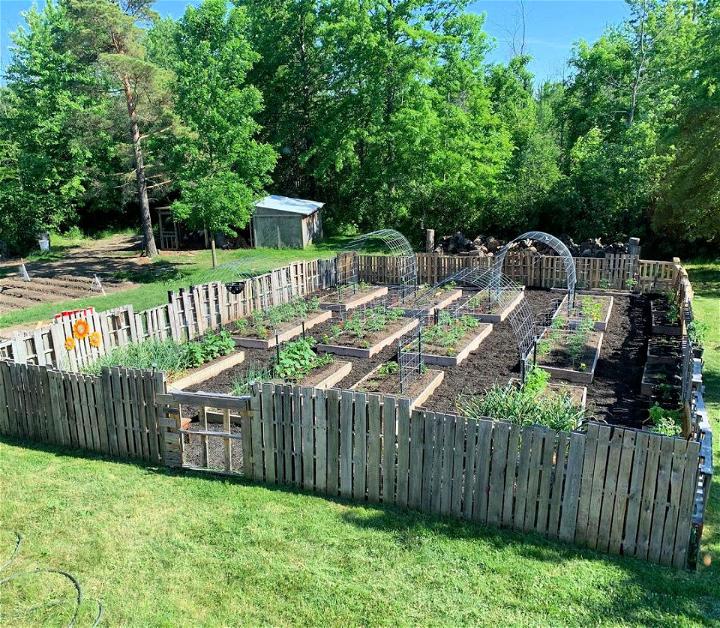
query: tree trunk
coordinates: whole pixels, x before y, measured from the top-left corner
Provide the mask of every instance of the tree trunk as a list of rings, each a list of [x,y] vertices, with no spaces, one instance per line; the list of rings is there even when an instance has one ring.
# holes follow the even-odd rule
[[[128,77],[123,75],[123,84],[130,121],[130,130],[134,153],[137,184],[144,241],[145,254],[150,257],[158,256],[158,252],[154,238],[151,213],[150,212],[143,154],[141,144],[140,134],[134,100]]]
[[[215,233],[213,232],[210,239],[211,241],[211,251],[212,263],[212,267],[215,268],[217,267],[217,259],[216,248]]]

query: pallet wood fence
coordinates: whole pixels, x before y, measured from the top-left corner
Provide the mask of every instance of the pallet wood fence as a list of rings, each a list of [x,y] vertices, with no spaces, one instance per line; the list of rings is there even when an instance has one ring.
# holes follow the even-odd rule
[[[344,390],[325,390],[265,383],[247,397],[172,392],[158,396],[165,422],[175,425],[165,437],[171,443],[173,434],[181,451],[181,465],[197,469],[239,474],[263,483],[291,485],[329,495],[401,506],[541,535],[612,554],[621,554],[680,568],[688,566],[694,498],[698,479],[699,443],[592,423],[585,432],[557,432],[538,426],[527,427],[420,410],[411,411],[408,400]],[[199,431],[180,429],[181,404],[196,406],[205,422]],[[199,465],[184,461],[189,439],[198,439],[203,453]],[[223,424],[222,431],[207,431],[207,416],[214,413]],[[222,439],[223,447],[208,447],[210,439]],[[233,460],[242,460],[236,469]]]
[[[242,280],[244,291],[238,295],[229,294],[224,282],[212,282],[168,293],[168,303],[136,313],[131,305],[101,312],[74,314],[55,321],[49,326],[31,331],[17,333],[14,339],[0,343],[0,360],[9,360],[17,363],[45,366],[76,372],[87,366],[116,347],[147,340],[172,340],[182,342],[202,336],[206,332],[248,315],[257,309],[262,309],[333,287],[336,279],[335,259],[319,259],[292,263],[259,276]],[[89,338],[77,340],[72,350],[65,349],[65,339],[73,335],[72,325],[79,319],[87,320],[91,332],[98,331],[103,339],[99,347],[92,347]]]
[[[194,339],[212,329],[247,316],[257,309],[262,309],[333,287],[344,278],[382,284],[397,284],[403,271],[397,259],[391,256],[344,253],[335,258],[295,262],[256,277],[242,279],[243,291],[236,295],[226,290],[224,282],[211,282],[168,293],[168,303],[136,313],[130,305],[88,315],[71,315],[42,328],[27,332],[18,332],[12,340],[0,342],[0,359],[25,364],[45,365],[64,370],[78,371],[116,347],[150,339],[184,341]],[[579,285],[583,287],[625,288],[628,276],[632,269],[637,269],[633,276],[643,291],[663,290],[676,285],[679,276],[684,270],[677,259],[672,262],[640,260],[629,255],[610,255],[604,258],[575,258]],[[505,259],[504,272],[510,278],[527,286],[549,288],[565,285],[565,273],[561,257],[540,255],[525,250],[510,252]],[[449,256],[419,253],[417,257],[418,282],[436,283],[465,268],[489,269],[493,259],[467,256]],[[72,324],[79,318],[86,318],[92,331],[99,331],[103,340],[100,347],[92,347],[87,339],[76,342],[75,348],[69,351],[64,346],[66,337],[72,336]]]
[[[629,254],[611,254],[601,258],[575,257],[578,288],[605,288],[621,290],[630,289],[629,279],[636,282],[639,289],[646,291],[660,290],[669,286],[676,277],[679,264],[672,262],[641,260]],[[528,287],[549,288],[565,286],[566,276],[562,257],[541,255],[528,250],[509,251],[504,261],[503,273],[512,280]],[[489,270],[494,262],[494,257],[484,257],[417,253],[418,283],[435,284],[466,268]],[[358,268],[360,279],[373,283],[390,284],[399,283],[400,269],[398,260],[392,256],[374,255],[359,255]]]
[[[122,459],[133,458],[155,463],[165,463],[168,449],[162,435],[155,398],[166,391],[163,373],[158,372],[116,368],[103,370],[100,376],[85,375],[38,366],[0,362],[0,435],[97,452]]]

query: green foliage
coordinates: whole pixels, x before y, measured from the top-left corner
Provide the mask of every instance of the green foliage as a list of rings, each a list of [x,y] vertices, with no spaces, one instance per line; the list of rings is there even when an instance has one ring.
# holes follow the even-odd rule
[[[423,328],[421,337],[424,344],[442,348],[449,354],[456,352],[460,348],[458,344],[470,331],[477,328],[480,323],[473,317],[468,315],[459,317],[453,317],[447,312],[442,311],[439,316],[438,323],[432,326]]]
[[[547,373],[537,368],[533,368],[528,375],[525,386],[521,387],[511,384],[505,386],[495,385],[482,395],[459,395],[456,408],[460,414],[472,418],[488,418],[508,421],[518,425],[525,426],[537,424],[556,430],[572,430],[585,419],[585,410],[575,403],[569,393],[550,391],[547,387]]]
[[[330,335],[327,336],[327,340],[331,341],[345,334],[356,339],[363,339],[375,332],[379,332],[383,330],[395,321],[400,320],[403,316],[403,310],[399,308],[389,308],[382,305],[368,308],[361,311],[355,311],[345,322],[332,327]]]
[[[255,310],[249,318],[239,320],[234,323],[236,332],[241,335],[246,334],[254,335],[260,338],[267,338],[270,331],[275,329],[284,323],[306,319],[309,315],[319,311],[320,300],[317,296],[306,300],[301,298],[263,310]]]
[[[688,336],[693,346],[703,350],[707,336],[710,329],[708,324],[706,322],[698,320],[692,320],[687,327]]]
[[[420,224],[446,233],[459,230],[509,235],[530,227],[584,237],[624,238],[631,234],[663,240],[667,232],[686,242],[714,242],[720,237],[720,91],[717,78],[720,72],[720,10],[717,0],[631,0],[629,20],[610,27],[593,45],[580,40],[569,59],[568,78],[561,83],[534,84],[528,55],[513,56],[507,63],[489,63],[483,17],[469,11],[469,0],[320,1],[206,0],[188,7],[181,19],[157,19],[150,0],[59,0],[28,12],[25,27],[16,33],[0,104],[0,238],[10,251],[27,251],[39,230],[66,228],[79,220],[101,222],[143,202],[144,176],[151,199],[168,206],[191,227],[233,235],[248,223],[253,201],[267,188],[289,195],[327,200],[326,225],[349,232],[391,226],[414,234]]]
[[[400,372],[400,367],[397,361],[389,361],[384,363],[378,368],[377,373],[380,376],[384,377],[396,374]]]
[[[678,436],[682,433],[681,416],[681,410],[669,410],[656,403],[649,409],[649,417],[652,424],[652,431],[667,436]]]
[[[267,381],[273,378],[273,374],[272,369],[265,367],[260,367],[256,365],[251,365],[241,376],[233,380],[231,390],[232,394],[237,396],[248,395],[251,391],[252,384],[260,382]]]
[[[154,369],[166,372],[168,376],[173,377],[185,370],[197,367],[222,355],[229,355],[234,350],[235,346],[233,339],[227,331],[223,330],[217,333],[210,330],[201,340],[180,344],[170,340],[161,341],[151,340],[115,348],[84,369],[84,372],[97,375],[103,367],[120,367],[142,369]]]
[[[304,377],[311,371],[315,369],[332,363],[333,359],[330,354],[326,354],[318,355],[313,349],[315,342],[313,338],[303,338],[285,344],[280,352],[275,369],[276,376],[288,381],[294,382],[298,381]]]
[[[247,25],[244,11],[221,0],[206,0],[197,7],[189,6],[171,34],[173,39],[165,44],[171,48],[164,60],[174,72],[175,112],[181,125],[170,141],[180,198],[172,204],[173,215],[194,227],[235,236],[237,228],[245,228],[251,214],[253,202],[270,180],[268,174],[275,164],[275,154],[271,146],[254,139],[260,128],[254,118],[263,105],[260,90],[246,83],[246,75],[258,57],[245,37]]]

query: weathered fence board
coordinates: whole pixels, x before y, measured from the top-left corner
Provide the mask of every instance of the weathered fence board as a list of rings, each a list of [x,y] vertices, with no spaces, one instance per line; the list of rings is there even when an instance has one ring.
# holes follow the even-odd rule
[[[0,434],[52,444],[81,448],[121,458],[131,457],[157,463],[164,461],[158,442],[161,431],[158,421],[158,408],[155,402],[156,395],[165,392],[164,379],[151,372],[127,369],[104,369],[100,377],[59,371],[37,366],[0,362]]]
[[[543,535],[603,551],[634,556],[657,563],[686,566],[690,539],[693,490],[698,478],[699,443],[590,423],[586,432],[559,433],[537,426],[525,427],[420,410],[411,411],[407,400],[353,392],[265,384],[248,397],[222,397],[222,406],[249,417],[243,425],[242,445],[245,458],[244,475],[271,483],[289,483],[323,493],[414,508]],[[159,402],[212,407],[213,398],[172,393],[159,396]],[[208,433],[208,438],[229,439],[228,430]],[[292,463],[282,454],[292,448]],[[192,430],[177,430],[176,439],[183,433],[192,434]]]

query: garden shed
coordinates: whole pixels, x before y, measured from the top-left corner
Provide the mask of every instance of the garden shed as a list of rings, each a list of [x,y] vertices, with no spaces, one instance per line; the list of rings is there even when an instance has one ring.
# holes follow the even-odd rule
[[[322,234],[321,209],[324,203],[275,195],[269,195],[257,202],[252,219],[252,227],[253,241],[256,247],[295,248],[303,248],[319,239]]]

